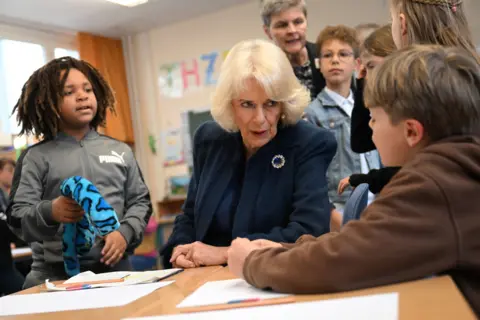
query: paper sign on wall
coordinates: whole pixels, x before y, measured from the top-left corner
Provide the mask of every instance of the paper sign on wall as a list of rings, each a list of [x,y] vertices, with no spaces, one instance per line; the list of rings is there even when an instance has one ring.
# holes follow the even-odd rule
[[[164,132],[163,137],[164,162],[164,166],[168,166],[180,164],[185,162],[184,156],[182,138],[182,130],[177,128],[178,129],[170,129]]]
[[[180,62],[175,62],[162,64],[159,68],[158,84],[160,88],[161,95],[171,98],[181,98],[187,92],[197,90],[208,87],[213,86],[217,83],[217,75],[221,64],[228,54],[228,50],[222,52],[214,51],[200,55],[198,58],[194,58],[186,59]]]

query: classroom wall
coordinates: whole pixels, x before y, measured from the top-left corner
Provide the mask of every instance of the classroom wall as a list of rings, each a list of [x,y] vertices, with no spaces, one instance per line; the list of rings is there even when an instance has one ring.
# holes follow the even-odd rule
[[[191,109],[204,110],[209,107],[209,99],[214,87],[214,81],[226,51],[238,41],[251,38],[266,38],[262,29],[257,0],[251,2],[170,26],[155,29],[133,36],[124,38],[132,94],[132,109],[136,116],[134,122],[137,153],[141,160],[154,201],[162,200],[166,194],[165,179],[171,175],[187,174],[187,165],[183,164],[163,167],[164,157],[160,137],[165,130],[179,128],[181,124],[181,113]],[[327,25],[344,24],[352,26],[364,22],[387,23],[390,19],[388,8],[388,0],[338,0],[334,1],[320,0],[308,0],[309,22],[308,39],[314,41],[320,30]],[[480,1],[470,0],[467,3],[476,41],[480,44],[480,22],[476,21],[474,12],[480,13]],[[157,138],[157,149],[155,155],[150,149],[148,142],[149,134]],[[194,75],[187,75],[194,67],[198,68],[199,79]],[[186,86],[183,79],[185,75],[187,80]]]

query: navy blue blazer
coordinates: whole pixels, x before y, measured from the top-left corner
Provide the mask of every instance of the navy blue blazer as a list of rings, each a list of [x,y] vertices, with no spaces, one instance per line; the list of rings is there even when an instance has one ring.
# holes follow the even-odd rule
[[[326,171],[336,151],[337,144],[334,136],[326,130],[300,120],[296,125],[280,127],[275,137],[247,160],[239,202],[233,219],[232,239],[243,237],[250,239],[267,239],[272,241],[292,243],[305,234],[319,236],[329,231],[331,205],[329,201]],[[193,148],[194,166],[186,200],[183,206],[183,213],[176,218],[171,236],[161,252],[165,268],[170,266],[169,260],[173,250],[177,245],[190,243],[204,239],[224,193],[232,177],[236,160],[243,161],[243,143],[239,132],[233,133],[225,131],[216,122],[206,122],[199,127],[194,135]],[[272,164],[272,159],[277,155],[283,155],[285,162],[283,167],[275,168]]]

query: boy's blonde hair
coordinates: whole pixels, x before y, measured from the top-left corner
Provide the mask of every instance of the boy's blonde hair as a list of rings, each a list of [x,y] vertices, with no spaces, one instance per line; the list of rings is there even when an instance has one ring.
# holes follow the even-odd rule
[[[398,51],[386,58],[385,62],[373,71],[372,76],[368,78],[364,93],[365,105],[370,108],[379,107],[384,109],[393,124],[405,119],[415,119],[422,124],[429,142],[456,135],[478,134],[480,130],[480,66],[474,57],[460,48],[431,45],[415,45]]]
[[[391,25],[389,24],[379,28],[372,33],[366,38],[361,47],[362,54],[369,54],[375,56],[382,57],[386,57],[388,56],[397,50],[392,36],[392,32]]]
[[[296,7],[300,8],[303,12],[306,18],[307,16],[307,9],[306,5],[305,0],[260,0],[261,14],[262,20],[265,26],[269,27],[271,23],[271,17],[282,12],[291,8],[296,8]]]
[[[322,52],[322,46],[328,41],[333,40],[337,40],[346,43],[352,47],[355,58],[358,57],[359,51],[359,44],[356,33],[355,29],[344,25],[339,25],[335,26],[327,26],[322,30],[317,38],[316,44],[317,46],[317,56],[320,57]]]
[[[237,131],[238,127],[235,122],[232,105],[232,100],[238,97],[246,88],[245,83],[250,79],[255,79],[264,89],[271,100],[281,102],[282,108],[282,125],[289,125],[297,123],[300,119],[304,110],[310,102],[310,93],[297,79],[286,55],[278,46],[265,40],[255,39],[240,42],[231,49],[222,65],[218,81],[212,100],[211,114],[217,123],[227,131]]]
[[[403,13],[406,18],[408,43],[403,45],[406,46],[413,44],[436,44],[446,46],[460,47],[469,51],[477,58],[476,50],[472,38],[467,19],[465,14],[464,5],[462,0],[391,0],[392,9],[399,13]]]

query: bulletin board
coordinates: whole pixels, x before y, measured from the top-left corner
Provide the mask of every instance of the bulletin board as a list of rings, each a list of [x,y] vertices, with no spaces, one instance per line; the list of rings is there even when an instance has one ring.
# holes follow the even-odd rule
[[[156,127],[158,131],[156,135],[159,141],[163,141],[163,151],[159,156],[157,162],[163,169],[158,174],[159,181],[164,181],[168,187],[172,177],[178,178],[184,176],[190,177],[193,167],[192,143],[195,132],[202,123],[213,119],[210,112],[211,97],[216,87],[221,66],[228,52],[227,50],[212,50],[196,56],[191,55],[177,61],[164,59],[160,60],[157,64],[157,80],[159,99],[157,114],[161,115],[161,123]],[[182,132],[181,139],[182,150],[175,150],[177,136],[173,136],[178,132]],[[171,190],[167,187],[167,195]]]

